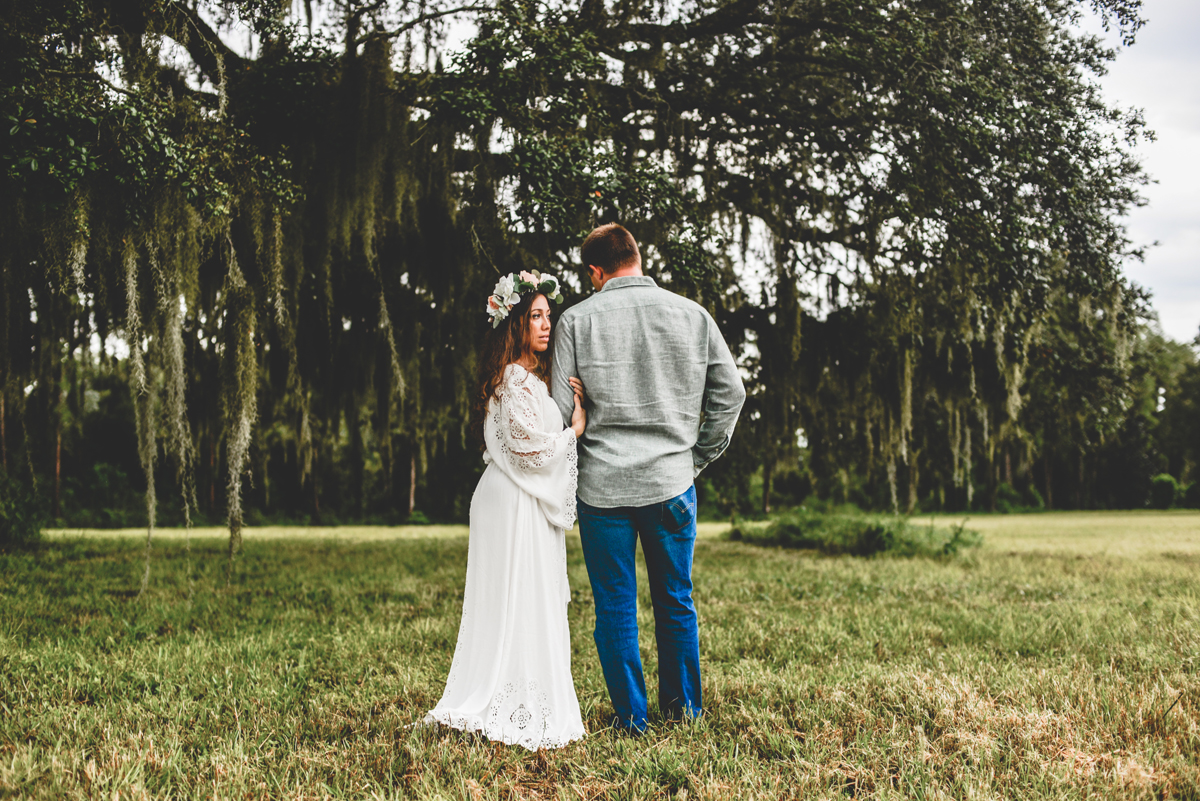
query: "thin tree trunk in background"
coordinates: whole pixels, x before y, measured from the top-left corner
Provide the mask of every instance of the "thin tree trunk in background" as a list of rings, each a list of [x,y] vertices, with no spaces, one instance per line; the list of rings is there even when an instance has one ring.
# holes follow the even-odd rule
[[[7,460],[6,414],[6,413],[6,385],[0,388],[0,469],[6,474],[8,469]]]
[[[211,434],[208,439],[209,450],[209,460],[208,458],[209,474],[208,510],[211,515],[215,509],[215,489],[216,481],[215,448],[214,441]]]
[[[394,475],[394,462],[390,440],[390,435],[385,434],[385,438],[380,447],[380,455],[384,484],[382,496],[385,504],[385,509],[389,511],[393,508],[395,503],[393,473]]]
[[[380,451],[385,483],[383,494],[385,501],[385,509],[389,512],[396,508],[395,489],[396,468],[395,459],[394,438],[391,432],[391,403],[379,403],[379,420],[378,424],[382,441]]]
[[[317,453],[314,445],[311,473],[310,477],[312,489],[312,502],[313,506],[314,522],[319,524],[321,516],[321,512],[319,498],[320,493],[318,475],[319,475]]]
[[[996,449],[990,439],[983,443],[985,457],[985,464],[989,511],[994,513],[997,509],[998,491],[998,486],[1000,478],[1000,466],[997,458]]]
[[[62,445],[62,432],[61,411],[56,426],[55,471],[53,517],[57,518],[61,517],[61,479]]]
[[[417,479],[417,463],[415,450],[410,455],[410,470],[409,493],[407,511],[408,516],[411,516],[415,510],[415,498]]]
[[[345,417],[350,439],[349,443],[351,483],[351,501],[357,517],[361,519],[366,507],[364,456],[365,451],[361,428],[358,399],[354,398],[347,406],[345,413]]]
[[[908,489],[906,507],[906,514],[912,514],[917,506],[919,491],[918,460],[915,452],[911,452],[909,456],[908,473]]]
[[[1045,499],[1045,505],[1047,510],[1053,509],[1052,474],[1051,461],[1048,451],[1043,455],[1044,469]]]
[[[1005,480],[1009,485],[1010,487],[1013,486],[1013,474],[1011,453],[1007,448],[1005,451]]]
[[[770,500],[773,475],[773,465],[770,459],[763,464],[762,507],[762,511],[764,515],[769,515],[771,511],[771,504]]]
[[[997,508],[998,484],[998,480],[999,465],[995,463],[994,459],[989,458],[987,469],[988,477],[989,511],[995,512]]]
[[[1078,474],[1075,503],[1077,509],[1084,509],[1085,462],[1084,452],[1080,449],[1078,457]]]
[[[62,385],[64,368],[63,360],[60,355],[53,378],[52,395],[54,402],[50,411],[54,418],[54,435],[55,441],[53,502],[52,515],[55,519],[61,517],[61,462],[62,440],[62,422],[64,402]]]

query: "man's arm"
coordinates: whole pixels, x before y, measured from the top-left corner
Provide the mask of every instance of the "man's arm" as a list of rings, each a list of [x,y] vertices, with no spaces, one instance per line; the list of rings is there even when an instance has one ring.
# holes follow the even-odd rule
[[[731,353],[716,324],[709,316],[705,315],[708,328],[708,361],[703,402],[703,414],[696,445],[692,449],[695,475],[724,452],[728,445],[746,396],[746,392]]]
[[[555,331],[551,381],[551,396],[558,407],[565,426],[570,426],[574,409],[573,391],[567,379],[571,377],[578,377],[572,324],[569,319],[561,319]]]

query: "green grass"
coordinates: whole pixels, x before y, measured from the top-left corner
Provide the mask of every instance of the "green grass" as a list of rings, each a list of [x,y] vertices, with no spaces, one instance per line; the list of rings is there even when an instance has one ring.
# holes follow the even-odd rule
[[[191,542],[195,593],[189,603],[182,536],[162,531],[155,547],[151,592],[135,601],[143,533],[51,533],[42,551],[0,555],[0,796],[35,798],[192,797],[199,798],[846,798],[1200,798],[1200,513],[974,516],[966,525],[984,533],[984,546],[952,560],[831,557],[724,541],[716,524],[703,527],[695,566],[707,716],[692,727],[657,726],[637,740],[601,728],[609,707],[591,637],[591,598],[577,538],[568,539],[574,674],[590,736],[564,750],[534,754],[437,729],[409,728],[440,696],[457,629],[467,546],[463,528],[249,530],[232,589],[225,587],[221,532],[198,532]],[[639,613],[652,695],[655,664],[648,595]],[[938,517],[934,524],[950,526],[962,518]]]

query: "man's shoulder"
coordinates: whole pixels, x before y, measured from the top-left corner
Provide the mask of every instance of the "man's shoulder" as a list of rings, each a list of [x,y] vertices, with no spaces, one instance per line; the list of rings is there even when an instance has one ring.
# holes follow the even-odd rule
[[[703,306],[670,290],[651,284],[623,287],[618,291],[609,293],[597,292],[563,312],[559,320],[565,322],[612,310],[636,307],[670,307],[700,314],[706,317],[710,316]]]

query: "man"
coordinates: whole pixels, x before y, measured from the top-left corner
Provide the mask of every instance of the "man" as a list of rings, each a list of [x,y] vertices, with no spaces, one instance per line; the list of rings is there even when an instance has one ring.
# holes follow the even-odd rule
[[[670,720],[702,715],[697,618],[692,599],[691,573],[696,527],[695,476],[726,449],[746,393],[728,347],[712,318],[701,306],[664,289],[642,273],[640,252],[632,236],[621,226],[609,223],[594,230],[582,244],[582,256],[597,294],[564,312],[556,328],[551,391],[566,421],[573,411],[572,375],[581,379],[589,404],[588,426],[578,445],[578,514],[583,550],[596,605],[595,641],[619,727],[641,733],[647,725],[646,691],[638,643],[635,549],[640,536],[649,577],[658,650],[660,711]]]

